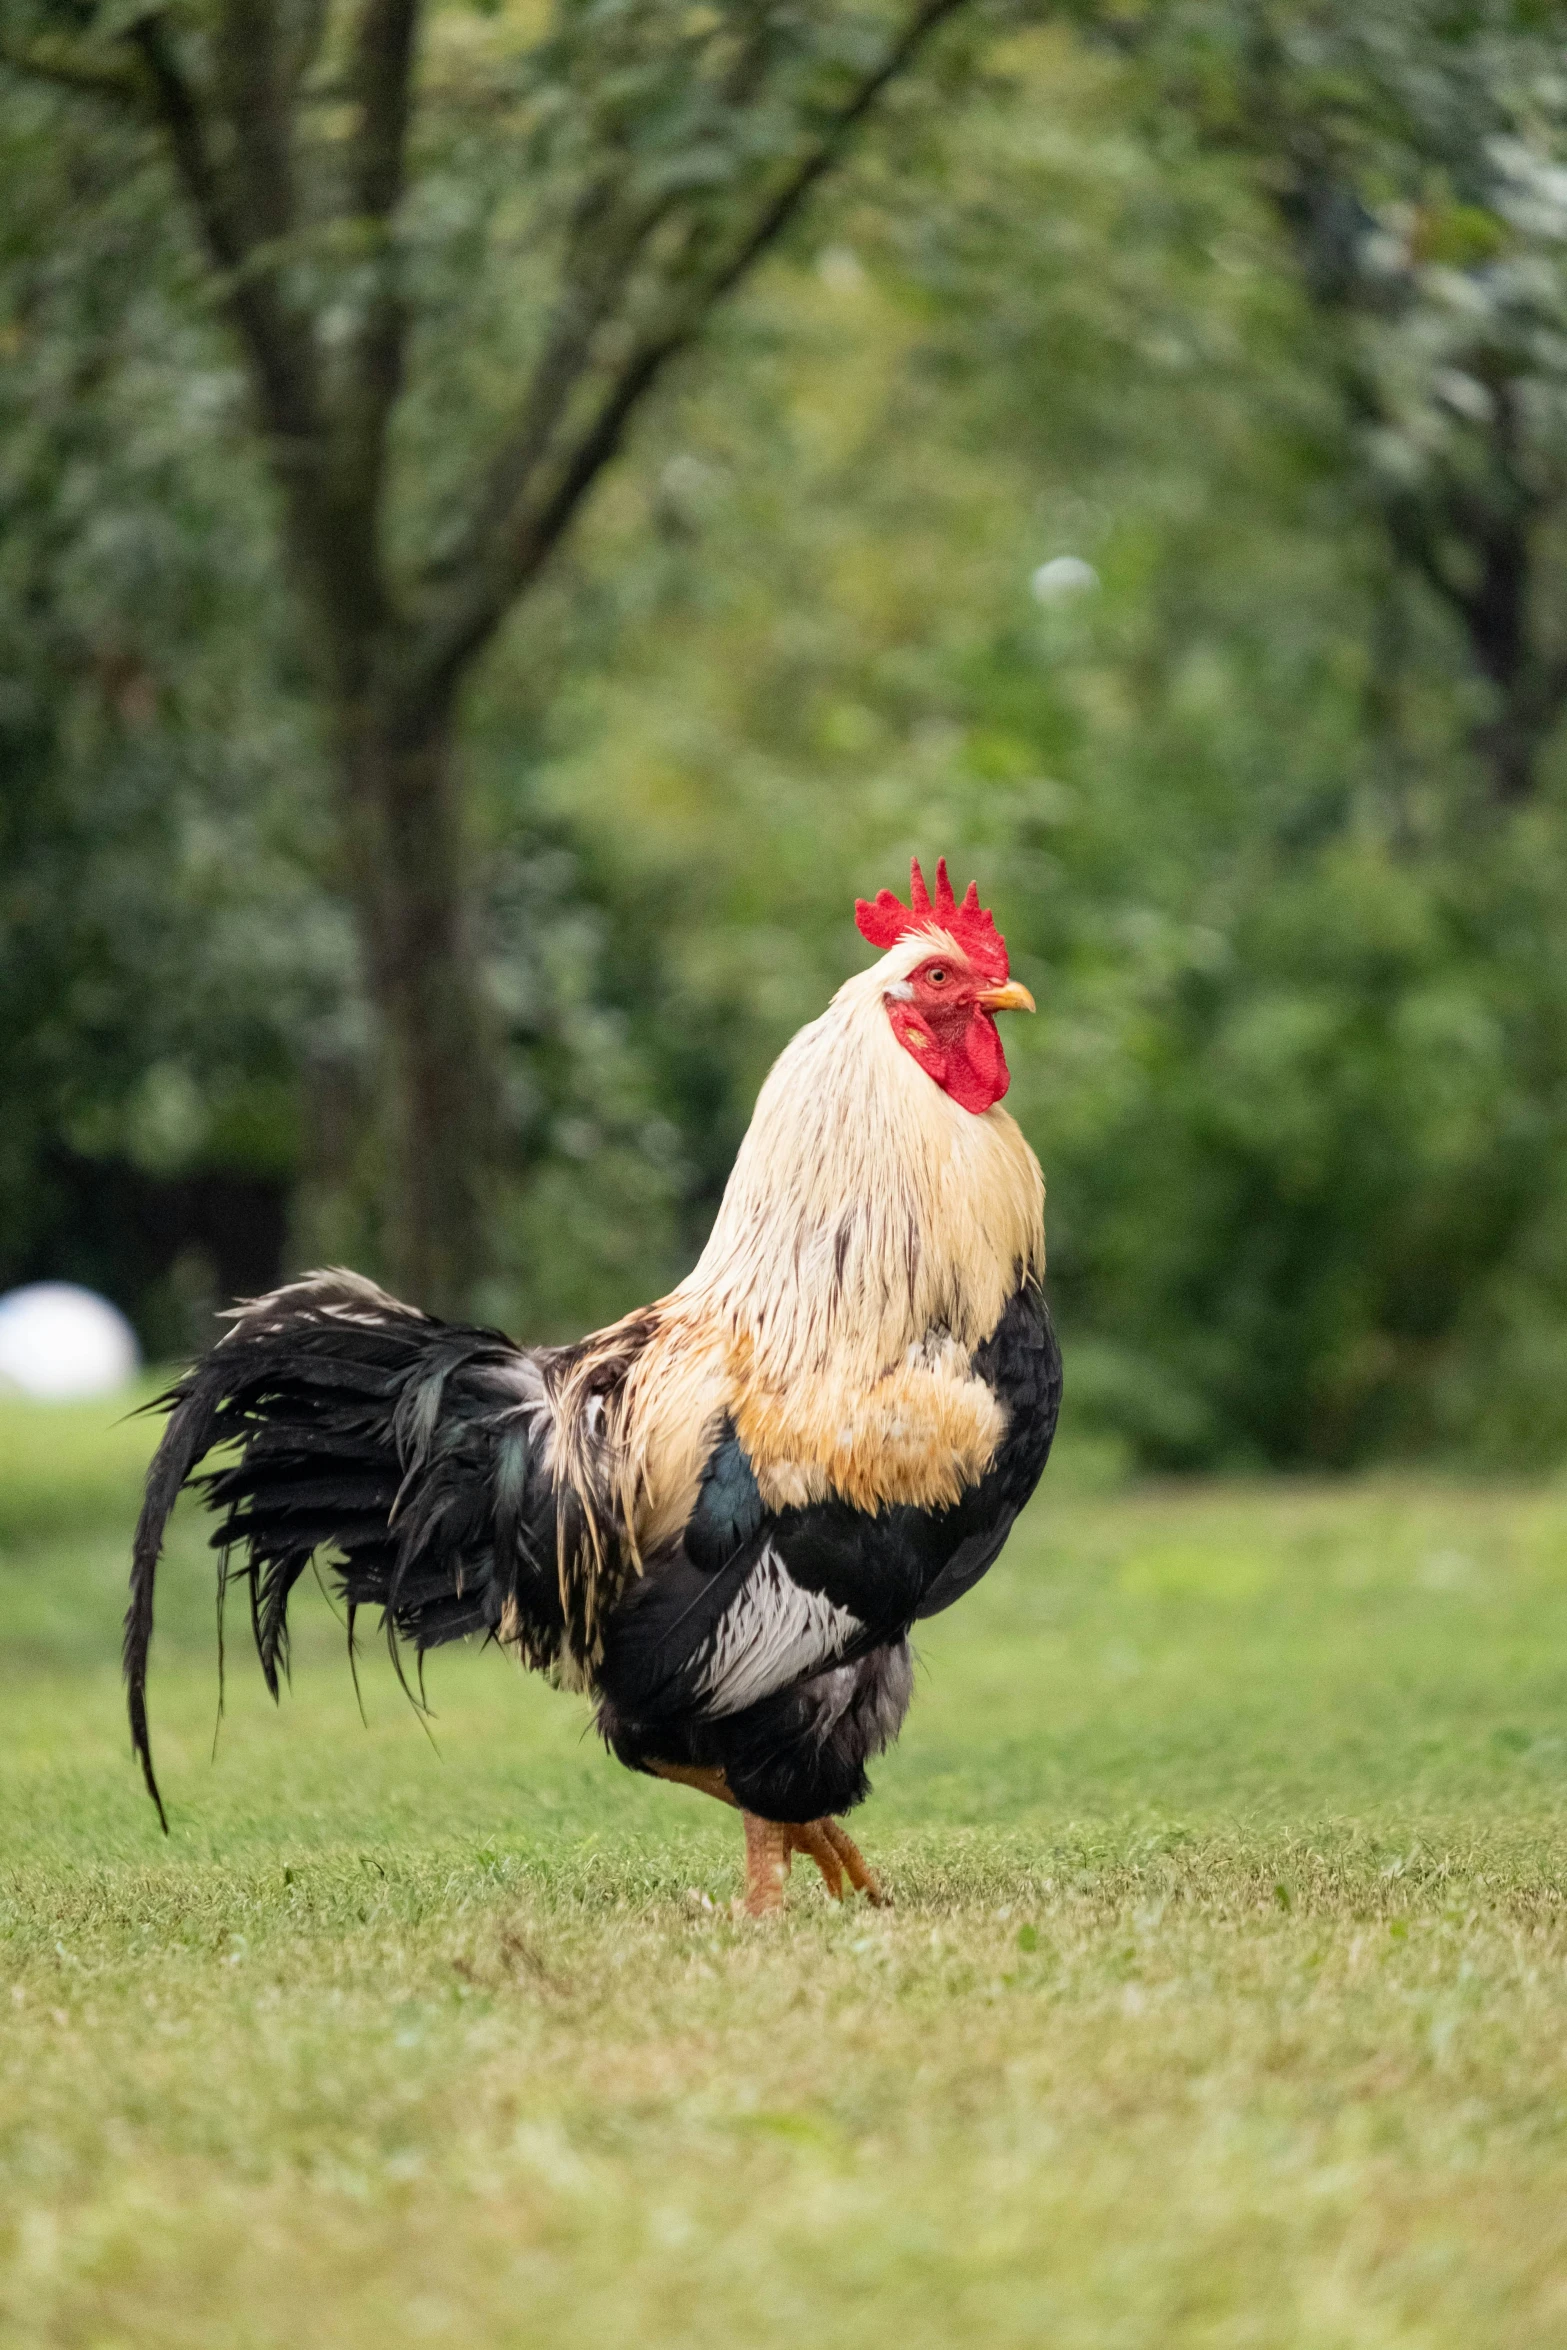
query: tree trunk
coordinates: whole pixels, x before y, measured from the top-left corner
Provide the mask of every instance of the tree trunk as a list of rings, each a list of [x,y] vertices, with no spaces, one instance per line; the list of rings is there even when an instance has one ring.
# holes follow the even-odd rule
[[[1514,807],[1533,797],[1536,759],[1542,731],[1530,629],[1532,549],[1525,512],[1510,511],[1497,515],[1479,548],[1479,579],[1460,604],[1476,665],[1495,690],[1499,707],[1476,731],[1476,747],[1489,772],[1491,797],[1501,807]]]
[[[463,889],[463,838],[449,707],[391,712],[372,703],[343,715],[338,730],[338,757],[345,804],[345,832],[366,986],[380,1031],[387,1267],[391,1284],[408,1301],[436,1314],[458,1318],[471,1311],[474,1286],[485,1266],[488,1193],[495,1129],[494,1055],[483,1008]]]
[[[1525,696],[1513,696],[1499,715],[1482,723],[1475,731],[1476,750],[1488,773],[1490,796],[1496,806],[1509,810],[1529,802],[1535,794],[1537,757],[1545,730]]]

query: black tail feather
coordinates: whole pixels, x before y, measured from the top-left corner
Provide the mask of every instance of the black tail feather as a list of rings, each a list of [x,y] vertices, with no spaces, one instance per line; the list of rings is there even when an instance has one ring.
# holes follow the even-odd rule
[[[219,1599],[233,1574],[248,1581],[253,1640],[272,1696],[288,1673],[289,1599],[310,1561],[325,1553],[347,1607],[350,1657],[358,1690],[353,1624],[361,1605],[378,1606],[405,1689],[399,1642],[424,1650],[469,1634],[520,1636],[532,1662],[547,1662],[559,1646],[562,1622],[554,1555],[554,1498],[531,1429],[543,1390],[530,1360],[497,1332],[441,1324],[351,1276],[315,1275],[239,1312],[233,1330],[156,1402],[171,1415],[151,1468],[135,1541],[123,1654],[133,1745],[166,1833],[167,1818],[153,1769],[145,1704],[155,1579],[167,1522],[182,1489],[192,1485],[218,1517]],[[212,1450],[233,1447],[235,1455],[204,1477],[193,1474]]]
[[[210,1448],[220,1393],[209,1388],[204,1394],[194,1372],[145,1408],[170,1410],[170,1420],[148,1472],[146,1490],[133,1542],[130,1600],[124,1624],[123,1657],[133,1747],[165,1835],[169,1823],[152,1763],[145,1698],[146,1671],[154,1621],[154,1585],[165,1528],[185,1479]]]

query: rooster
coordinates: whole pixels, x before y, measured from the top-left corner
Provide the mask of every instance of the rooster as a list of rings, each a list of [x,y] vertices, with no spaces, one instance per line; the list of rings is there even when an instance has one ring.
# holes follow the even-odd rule
[[[394,1652],[482,1634],[595,1704],[602,1739],[625,1766],[699,1789],[741,1811],[747,1912],[778,1910],[793,1855],[808,1856],[834,1895],[883,1892],[839,1817],[868,1794],[866,1764],[898,1734],[912,1691],[910,1628],[961,1598],[991,1566],[1046,1464],[1061,1395],[1060,1357],[1043,1292],[1043,1184],[1037,1160],[1001,1104],[1010,1079],[994,1015],[1034,1007],[973,884],[958,903],[941,862],[933,900],[916,861],[908,906],[887,889],[856,907],[858,929],[880,952],[785,1049],[765,1081],[701,1260],[672,1294],[571,1346],[522,1349],[497,1332],[436,1321],[348,1271],[315,1273],[235,1310],[229,1332],[158,1401],[168,1412],[135,1538],[124,1657],[134,1747],[166,1830],[150,1749],[145,1694],[156,1569],[167,1519],[183,1486],[194,1482],[219,1518],[220,1582],[244,1577],[261,1668],[274,1698],[287,1658],[289,1594],[315,1554],[329,1553],[348,1614],[375,1605]],[[193,1476],[214,1447],[225,1463]]]

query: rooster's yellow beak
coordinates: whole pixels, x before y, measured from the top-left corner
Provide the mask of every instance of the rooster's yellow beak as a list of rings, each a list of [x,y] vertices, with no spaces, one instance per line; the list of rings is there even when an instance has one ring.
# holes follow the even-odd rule
[[[1035,1001],[1030,991],[1019,982],[1010,981],[1004,985],[982,992],[977,999],[979,1006],[987,1011],[1020,1010],[1032,1013],[1036,1010]]]

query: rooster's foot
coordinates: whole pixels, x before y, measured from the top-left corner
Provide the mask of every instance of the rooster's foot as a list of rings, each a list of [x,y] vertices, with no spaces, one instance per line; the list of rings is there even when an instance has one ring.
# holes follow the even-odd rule
[[[813,1829],[820,1831],[855,1891],[863,1894],[874,1907],[890,1906],[890,1898],[852,1838],[837,1820],[825,1817],[812,1824]]]
[[[784,1890],[796,1852],[815,1862],[833,1899],[843,1899],[845,1876],[854,1890],[863,1893],[874,1906],[885,1906],[888,1900],[876,1876],[849,1835],[838,1822],[826,1816],[807,1823],[776,1823],[743,1813],[746,1842],[746,1885],[742,1906],[744,1914],[756,1919],[780,1913],[784,1905]]]

